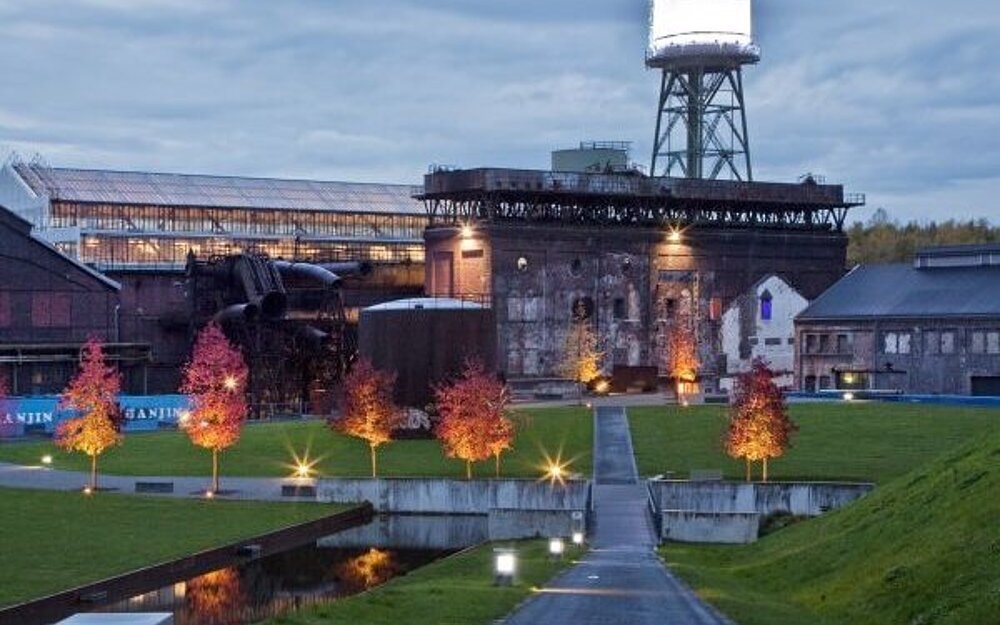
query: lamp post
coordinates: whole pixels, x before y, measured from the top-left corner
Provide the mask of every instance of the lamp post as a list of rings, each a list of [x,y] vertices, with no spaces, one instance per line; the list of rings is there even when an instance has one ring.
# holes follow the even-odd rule
[[[508,548],[494,548],[494,585],[501,586],[511,586],[516,573],[517,563],[516,550]]]

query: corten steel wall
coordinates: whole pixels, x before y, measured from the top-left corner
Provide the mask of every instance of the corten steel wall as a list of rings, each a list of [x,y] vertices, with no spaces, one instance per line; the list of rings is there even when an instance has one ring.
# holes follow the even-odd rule
[[[0,207],[0,344],[15,345],[67,344],[79,345],[92,335],[107,341],[115,341],[115,308],[119,300],[118,289],[79,266],[30,236],[30,226]],[[62,388],[71,373],[72,366],[66,363],[39,363],[35,365],[18,365],[16,374],[5,365],[0,365],[0,370],[10,378],[16,393],[50,392]]]
[[[477,265],[497,316],[498,364],[511,378],[558,376],[574,302],[587,297],[594,303],[593,325],[604,342],[609,372],[613,365],[662,367],[666,326],[679,301],[693,301],[698,324],[703,376],[710,390],[723,369],[720,331],[721,318],[712,318],[713,299],[719,312],[769,273],[779,275],[807,298],[815,297],[845,274],[846,238],[842,233],[752,229],[688,229],[674,242],[667,231],[653,228],[523,224],[509,225],[490,224],[477,226],[470,240],[485,249],[488,262]],[[427,289],[434,294],[462,294],[470,280],[461,247],[470,245],[457,228],[430,228],[425,234],[427,245]],[[439,258],[451,259],[450,272]],[[443,281],[451,285],[450,290],[440,288]]]
[[[432,386],[460,372],[466,359],[479,358],[488,370],[496,370],[494,347],[496,327],[493,310],[480,308],[448,310],[382,310],[362,312],[359,329],[359,354],[371,360],[375,367],[381,370],[397,373],[395,391],[397,403],[422,409],[433,400]]]

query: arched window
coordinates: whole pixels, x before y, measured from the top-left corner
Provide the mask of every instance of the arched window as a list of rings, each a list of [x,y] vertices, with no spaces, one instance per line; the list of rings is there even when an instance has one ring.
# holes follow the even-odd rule
[[[765,290],[760,297],[760,316],[762,321],[768,321],[772,319],[773,310],[772,303],[772,296],[769,291]]]

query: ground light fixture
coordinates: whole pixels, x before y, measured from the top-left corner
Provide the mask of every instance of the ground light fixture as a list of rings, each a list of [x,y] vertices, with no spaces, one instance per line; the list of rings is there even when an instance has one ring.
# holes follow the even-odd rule
[[[42,465],[48,466],[52,465],[53,461],[53,457],[47,454],[42,456],[40,461]]]
[[[209,489],[205,491],[204,496],[207,499],[213,499],[215,495],[214,491],[210,489]]]
[[[572,533],[572,540],[573,544],[577,546],[581,546],[584,542],[584,532],[577,530]]]
[[[92,487],[88,486],[85,486],[82,491],[84,495],[88,496],[92,495],[94,491]]]
[[[554,537],[549,540],[549,544],[548,548],[550,556],[554,559],[561,559],[565,551],[565,541],[560,537]]]
[[[494,548],[494,585],[501,586],[509,586],[513,584],[513,580],[516,573],[517,563],[517,557],[515,549],[505,548]]]
[[[843,400],[849,402],[854,400],[855,398],[855,394],[851,392],[848,392],[843,394]]]

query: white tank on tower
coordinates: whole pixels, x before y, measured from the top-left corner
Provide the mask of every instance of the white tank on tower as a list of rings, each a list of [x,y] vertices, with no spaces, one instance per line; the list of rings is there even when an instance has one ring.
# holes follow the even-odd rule
[[[651,67],[665,67],[695,63],[738,65],[760,61],[760,49],[753,41],[751,0],[652,0],[650,15],[650,39],[646,63]]]
[[[650,7],[650,39],[645,64],[662,72],[657,124],[650,173],[654,176],[680,176],[696,179],[726,178],[747,181],[753,180],[742,75],[743,66],[760,61],[760,49],[753,41],[751,0],[652,0]]]

